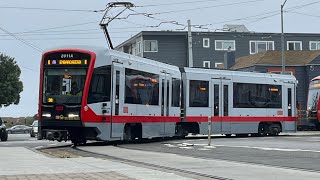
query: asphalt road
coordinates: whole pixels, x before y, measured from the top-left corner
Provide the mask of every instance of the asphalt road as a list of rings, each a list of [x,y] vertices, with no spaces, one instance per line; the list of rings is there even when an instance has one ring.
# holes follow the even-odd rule
[[[37,137],[30,137],[30,134],[8,134],[8,140],[6,141],[0,141],[0,147],[18,147],[35,148],[39,148],[57,146],[71,144],[70,142],[64,143],[66,142],[61,142],[44,140],[37,140]]]
[[[310,171],[320,171],[320,135],[315,135],[313,136],[289,136],[267,137],[230,138],[220,137],[214,137],[212,140],[212,146],[207,146],[207,139],[192,139],[174,140],[149,143],[121,144],[119,147],[131,149],[179,154],[179,155],[195,157],[207,159],[219,159],[232,161],[266,165],[274,167],[283,167],[293,169],[298,169]]]

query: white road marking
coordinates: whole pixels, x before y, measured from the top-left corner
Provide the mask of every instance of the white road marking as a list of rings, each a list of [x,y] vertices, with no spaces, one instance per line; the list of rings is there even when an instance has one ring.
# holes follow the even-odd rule
[[[315,150],[298,149],[289,149],[277,148],[261,147],[244,146],[237,146],[221,145],[215,145],[215,146],[219,147],[223,147],[240,148],[257,149],[261,150],[272,151],[277,151],[294,152],[309,152],[320,153],[320,149],[319,151]]]
[[[201,148],[200,149],[196,149],[202,151],[207,151],[212,149]]]
[[[35,149],[38,149],[43,147],[45,146],[39,146],[35,147]]]
[[[56,146],[58,144],[56,143],[52,144],[49,144],[49,146]]]
[[[290,139],[301,139],[301,137],[283,137],[281,138]]]
[[[310,140],[306,140],[309,142],[320,142],[320,139],[316,140],[318,139],[312,139]]]
[[[170,147],[177,147],[177,146],[170,144],[164,144],[165,146]]]

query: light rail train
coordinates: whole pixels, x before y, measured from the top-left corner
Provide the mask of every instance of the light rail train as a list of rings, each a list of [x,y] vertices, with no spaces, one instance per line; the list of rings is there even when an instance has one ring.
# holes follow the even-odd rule
[[[281,132],[296,131],[296,88],[297,82],[294,76],[286,75],[246,72],[212,69],[190,68],[179,69],[178,67],[116,51],[104,48],[90,47],[70,47],[50,50],[43,54],[41,63],[39,101],[39,132],[38,139],[61,140],[70,140],[74,143],[82,143],[88,140],[112,141],[162,137],[185,136],[189,133],[198,134],[208,134],[208,118],[212,118],[212,134],[219,134],[245,136],[249,134],[261,136],[266,135],[277,135]]]

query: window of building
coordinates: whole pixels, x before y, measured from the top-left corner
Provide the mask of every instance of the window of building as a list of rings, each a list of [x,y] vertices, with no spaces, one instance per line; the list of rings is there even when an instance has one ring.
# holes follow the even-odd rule
[[[267,71],[269,73],[278,74],[282,74],[282,69],[280,68],[268,68]],[[295,69],[287,68],[285,68],[284,74],[291,75],[295,76],[296,72],[295,73]]]
[[[209,107],[209,82],[207,81],[202,81],[190,80],[189,99],[189,107]]]
[[[210,61],[203,61],[203,67],[206,68],[210,68]]]
[[[253,54],[263,52],[270,50],[274,50],[274,41],[251,41],[249,42],[250,46],[250,54]]]
[[[181,83],[180,79],[172,78],[172,107],[180,107],[180,81]]]
[[[139,42],[141,41],[137,42],[137,54],[140,54],[141,52],[141,42]]]
[[[215,50],[232,50],[232,51],[236,50],[235,45],[235,41],[233,40],[216,40],[215,43]]]
[[[222,63],[215,63],[215,67],[218,68],[224,68],[224,64]]]
[[[319,50],[320,48],[320,41],[310,41],[309,46],[310,44],[310,50]]]
[[[139,71],[130,69],[126,69],[125,74],[125,103],[135,104],[154,105],[159,105],[159,75],[152,74],[147,72]]]
[[[203,47],[205,48],[209,48],[210,46],[210,39],[208,38],[203,38]]]
[[[88,96],[88,103],[93,103],[110,101],[111,87],[111,66],[102,66],[104,67],[95,68],[93,73],[90,85]]]
[[[234,83],[233,87],[234,95],[233,104],[234,108],[281,108],[282,106],[282,97],[281,86],[279,85],[260,84],[240,83]]]
[[[157,40],[144,40],[144,52],[158,52],[158,44]]]
[[[287,41],[287,50],[302,50],[302,42],[300,41]]]

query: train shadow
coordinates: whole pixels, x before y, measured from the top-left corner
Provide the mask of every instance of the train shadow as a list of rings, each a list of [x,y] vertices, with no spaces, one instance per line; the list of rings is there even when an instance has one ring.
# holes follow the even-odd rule
[[[76,145],[79,146],[115,146],[127,144],[142,144],[157,143],[162,142],[164,143],[172,141],[183,140],[189,140],[204,139],[208,139],[208,136],[202,135],[204,136],[196,136],[176,137],[161,137],[149,139],[138,139],[131,141],[90,141],[84,144]],[[259,136],[261,137],[255,136],[242,136],[244,137],[238,136],[233,136],[229,137],[221,135],[222,136],[211,136],[211,139],[242,139],[249,138],[251,139],[267,137],[287,137],[291,135],[270,136]]]

